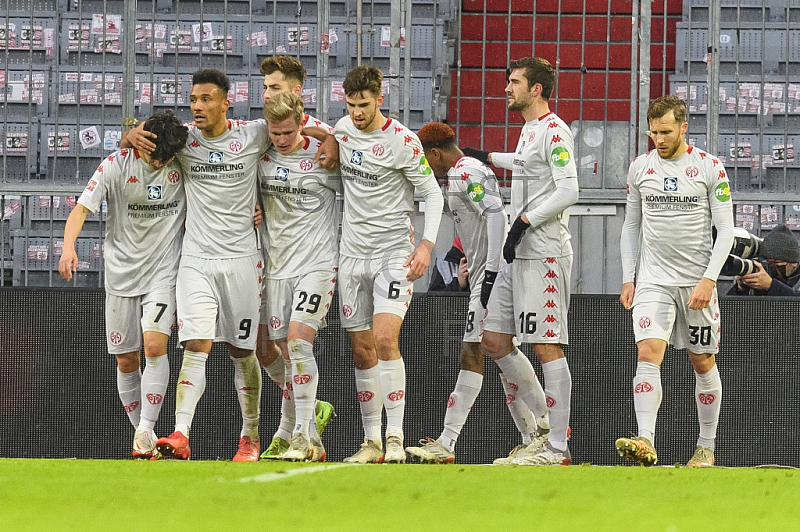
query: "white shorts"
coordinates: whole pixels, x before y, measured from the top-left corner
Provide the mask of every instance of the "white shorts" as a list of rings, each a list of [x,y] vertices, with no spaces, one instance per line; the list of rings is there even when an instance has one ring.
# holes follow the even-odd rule
[[[274,340],[282,340],[288,338],[289,322],[299,322],[311,327],[316,331],[324,325],[325,317],[330,307],[336,282],[336,269],[312,271],[302,276],[284,279],[264,279],[261,315],[261,324],[269,324],[269,339]]]
[[[539,259],[517,259],[511,264],[503,262],[494,285],[488,304],[483,326],[484,331],[515,335],[520,343],[535,343],[568,344],[568,327],[567,320],[570,298],[570,278],[572,263],[572,255],[564,257]]]
[[[465,330],[463,338],[463,342],[479,343],[483,332],[483,328],[486,311],[481,304],[480,300],[481,284],[476,287],[471,287],[468,310],[466,320]]]
[[[405,250],[397,250],[378,258],[362,259],[347,257],[340,257],[339,278],[340,310],[342,326],[349,331],[363,331],[371,328],[374,313],[391,313],[403,318],[407,312],[413,293],[413,282],[406,280],[409,268],[403,266],[410,253]]]
[[[256,347],[261,295],[261,277],[262,258],[259,253],[249,256],[226,259],[209,259],[187,256],[181,258],[177,281],[177,296],[179,339],[181,343],[191,340],[211,340],[225,342],[238,348],[252,350]]]
[[[105,314],[108,352],[115,355],[140,351],[142,346],[142,336],[144,332],[159,332],[169,336],[175,321],[175,287],[171,288],[161,288],[140,296],[126,297],[106,294],[105,307]]]
[[[636,342],[651,338],[664,340],[678,349],[687,349],[696,354],[715,354],[719,351],[720,335],[720,322],[719,303],[715,287],[709,306],[700,310],[691,310],[687,305],[694,287],[683,287],[663,286],[644,283],[636,285],[633,302],[633,326]]]

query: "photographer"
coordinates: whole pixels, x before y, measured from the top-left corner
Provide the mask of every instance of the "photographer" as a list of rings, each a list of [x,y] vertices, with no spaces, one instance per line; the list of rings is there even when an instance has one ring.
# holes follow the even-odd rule
[[[760,255],[763,261],[755,263],[756,271],[749,274],[735,277],[735,283],[727,295],[776,296],[800,296],[800,271],[797,266],[800,261],[800,246],[789,228],[782,224],[773,229],[765,237],[760,247]]]

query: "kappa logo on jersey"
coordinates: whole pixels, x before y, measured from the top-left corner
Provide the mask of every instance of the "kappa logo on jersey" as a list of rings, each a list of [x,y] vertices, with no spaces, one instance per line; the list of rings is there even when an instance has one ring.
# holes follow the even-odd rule
[[[548,300],[544,305],[544,308],[555,308],[557,307],[556,303],[552,300]]]
[[[664,179],[663,190],[666,192],[678,192],[678,179],[675,177],[665,177]]]
[[[419,170],[422,174],[427,176],[432,174],[432,170],[429,165],[426,158],[423,156],[420,160],[419,166]]]
[[[88,182],[86,189],[87,191],[92,192],[94,191],[98,183],[96,180],[93,179]]]
[[[729,184],[727,182],[723,182],[716,186],[715,192],[715,196],[718,201],[722,202],[726,202],[731,199],[730,192]]]
[[[385,152],[385,149],[383,145],[379,143],[377,143],[372,146],[372,152],[374,156],[378,157],[382,156]]]
[[[651,168],[647,168],[649,169],[645,172],[645,175],[655,175],[656,173],[655,169]]]
[[[565,148],[559,146],[554,149],[551,153],[551,160],[554,165],[558,167],[563,167],[567,165],[570,161],[570,155],[569,151]]]
[[[313,169],[313,161],[310,159],[304,159],[299,162],[299,167],[301,171],[307,172]]]
[[[534,141],[536,132],[534,131],[532,131],[529,135],[528,139],[528,143],[530,143]]]
[[[286,182],[288,180],[290,173],[288,168],[282,167],[277,167],[276,170],[275,180]]]
[[[196,148],[200,146],[199,142],[196,139],[189,144],[190,147]]]
[[[485,197],[485,190],[482,184],[478,183],[470,183],[467,189],[467,194],[471,201],[478,203]]]
[[[152,185],[147,187],[147,197],[148,201],[157,201],[162,199],[162,187],[159,185]]]
[[[208,162],[211,164],[219,164],[224,162],[224,157],[222,152],[209,152]]]
[[[243,144],[239,141],[238,140],[234,140],[229,143],[229,148],[232,152],[236,153],[240,152],[243,148]]]
[[[128,180],[127,179],[127,183],[134,184],[139,183],[139,181],[137,177],[135,176],[130,176]]]
[[[362,151],[354,150],[351,156],[350,163],[355,165],[360,166],[362,165],[363,157]]]
[[[562,142],[564,140],[558,134],[554,134],[556,135],[553,135],[550,142],[551,144],[554,143]]]
[[[699,168],[696,166],[690,166],[686,168],[685,172],[686,176],[690,179],[692,179],[696,178],[699,174]]]

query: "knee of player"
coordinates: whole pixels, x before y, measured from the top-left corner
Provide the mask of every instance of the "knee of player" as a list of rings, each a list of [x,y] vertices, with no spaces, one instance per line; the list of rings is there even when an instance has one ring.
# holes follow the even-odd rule
[[[144,341],[145,357],[158,357],[166,354],[168,337],[164,339],[149,336],[145,336]]]
[[[128,353],[115,355],[118,369],[124,373],[129,373],[140,369],[140,364],[139,351]]]
[[[504,337],[500,335],[489,333],[485,331],[481,339],[481,347],[483,351],[491,357],[494,358],[501,356],[506,352],[508,347]]]

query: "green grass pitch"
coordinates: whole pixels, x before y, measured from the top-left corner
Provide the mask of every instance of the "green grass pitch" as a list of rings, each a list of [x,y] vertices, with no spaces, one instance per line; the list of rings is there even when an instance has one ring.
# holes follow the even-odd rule
[[[0,528],[7,531],[60,530],[287,530],[418,530],[667,531],[737,531],[800,530],[800,471],[783,469],[732,469],[694,470],[666,467],[500,467],[465,465],[375,465],[252,463],[212,462],[0,459]]]

